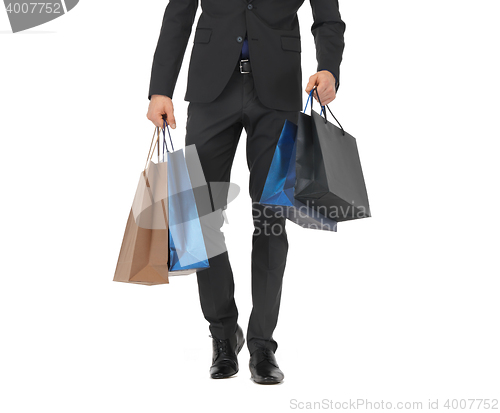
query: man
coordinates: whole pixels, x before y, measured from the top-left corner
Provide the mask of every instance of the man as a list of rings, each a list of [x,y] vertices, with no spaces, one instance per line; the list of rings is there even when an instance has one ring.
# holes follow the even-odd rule
[[[250,177],[249,187],[255,229],[253,234],[251,264],[253,306],[247,330],[247,344],[250,354],[251,379],[260,384],[278,384],[285,378],[274,356],[278,346],[272,335],[277,323],[288,245],[284,217],[270,212],[259,202],[281,130],[286,119],[296,123],[302,106],[301,42],[297,12],[304,0],[204,0],[196,29],[189,68],[185,100],[189,101],[185,145],[195,144],[207,182],[229,182],[232,164],[242,128],[247,132],[246,151]],[[208,259],[211,267],[198,272],[197,277],[201,307],[209,326],[213,343],[213,357],[210,372],[212,378],[227,378],[238,372],[238,354],[245,342],[243,332],[237,322],[238,313],[234,298],[234,282],[228,251]],[[198,6],[198,0],[170,0],[165,12],[152,67],[149,95],[150,102],[147,116],[156,126],[163,127],[163,116],[170,127],[176,128],[172,96]],[[315,86],[324,106],[334,100],[339,86],[339,69],[343,54],[345,24],[341,19],[337,0],[310,0],[314,21],[311,29],[314,36],[318,66],[305,90],[308,94]],[[223,225],[222,212],[218,229]]]

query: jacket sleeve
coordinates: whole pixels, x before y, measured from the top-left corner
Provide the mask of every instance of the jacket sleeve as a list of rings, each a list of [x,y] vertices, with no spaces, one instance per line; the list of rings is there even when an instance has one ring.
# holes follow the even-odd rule
[[[326,70],[330,71],[334,76],[336,80],[336,91],[339,87],[339,75],[343,52],[345,44],[344,41],[344,33],[347,25],[342,21],[339,9],[338,0],[310,0],[314,22],[311,29],[315,42],[317,63],[318,61],[317,71]]]
[[[155,94],[164,95],[172,98],[175,86],[180,70],[194,21],[198,5],[198,0],[170,0],[165,10],[161,29],[153,60],[148,98]]]

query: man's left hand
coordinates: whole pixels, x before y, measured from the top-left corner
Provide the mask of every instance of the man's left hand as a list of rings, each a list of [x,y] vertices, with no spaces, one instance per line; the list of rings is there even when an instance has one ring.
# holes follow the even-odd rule
[[[322,70],[311,76],[308,83],[305,91],[309,94],[314,87],[316,86],[322,105],[324,106],[328,104],[333,101],[336,97],[335,78],[332,73],[326,70]],[[317,96],[313,94],[314,97],[317,101]]]

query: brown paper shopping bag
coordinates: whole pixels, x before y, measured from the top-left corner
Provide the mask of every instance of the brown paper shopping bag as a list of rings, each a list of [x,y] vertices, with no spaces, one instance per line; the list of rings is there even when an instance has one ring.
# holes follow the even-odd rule
[[[128,219],[113,281],[152,285],[169,283],[168,278],[168,257],[169,253],[168,244],[168,230],[156,229],[148,229],[139,227],[136,223],[131,209]]]

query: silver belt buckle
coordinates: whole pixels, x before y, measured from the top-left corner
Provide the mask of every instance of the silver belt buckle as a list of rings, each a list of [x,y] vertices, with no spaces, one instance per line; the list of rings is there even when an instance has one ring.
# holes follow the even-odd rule
[[[248,59],[244,59],[240,60],[240,73],[244,74],[249,73],[251,72],[247,72],[243,71],[243,67],[242,63],[244,62],[248,62],[250,60]]]

